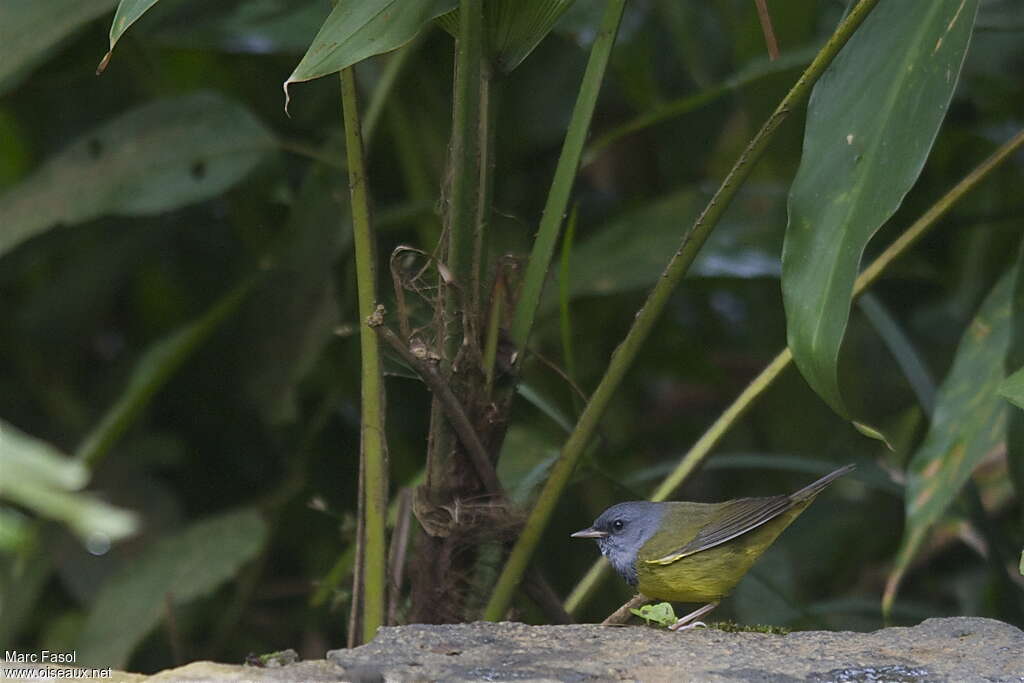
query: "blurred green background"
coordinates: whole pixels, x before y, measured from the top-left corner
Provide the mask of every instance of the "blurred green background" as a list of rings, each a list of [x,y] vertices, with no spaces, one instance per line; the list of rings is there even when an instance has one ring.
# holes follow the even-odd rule
[[[127,390],[141,359],[174,370],[109,451],[97,457],[87,489],[112,506],[137,513],[138,533],[112,544],[35,515],[11,500],[0,525],[0,646],[6,649],[78,649],[96,660],[145,672],[200,657],[239,661],[247,654],[292,647],[313,658],[345,641],[350,579],[330,573],[354,536],[359,444],[359,345],[337,77],[293,86],[289,117],[280,90],[330,9],[328,0],[163,0],[123,37],[105,74],[96,76],[115,2],[12,1],[0,9],[0,129],[0,419],[73,454]],[[575,381],[591,391],[682,233],[742,149],[840,19],[846,3],[830,0],[791,0],[771,6],[783,58],[770,64],[752,1],[635,0],[629,4],[596,114],[591,146],[574,191],[578,222],[569,270]],[[897,475],[922,437],[927,422],[876,324],[855,306],[844,351],[845,386],[898,438],[891,453],[835,415],[791,368],[760,400],[677,498],[699,501],[788,492],[846,461],[858,464],[783,535],[714,616],[798,628],[868,629],[881,627],[880,597],[902,534],[903,498]],[[595,547],[566,538],[615,501],[645,497],[680,456],[787,341],[778,276],[788,189],[800,161],[803,112],[787,123],[700,256],[607,412],[598,444],[580,468],[536,556],[547,579],[564,597],[598,555]],[[963,202],[871,291],[912,342],[934,383],[946,375],[962,333],[999,275],[1015,260],[1022,227],[1024,161],[1019,154]],[[528,254],[602,5],[577,2],[543,43],[505,82],[499,113],[490,260]],[[452,38],[431,27],[414,46],[368,146],[385,306],[393,296],[385,259],[399,243],[430,250],[441,228],[437,208],[451,123]],[[905,578],[892,616],[897,624],[957,613],[995,616],[1023,625],[1020,575],[978,553],[995,538],[1015,564],[1024,540],[1020,500],[1011,491],[1004,444],[981,463],[975,478],[985,514],[955,504]],[[868,259],[1021,125],[1024,108],[1024,10],[1012,0],[983,1],[959,87],[921,179],[868,250]],[[566,381],[541,362],[529,361],[500,464],[504,484],[524,501],[561,445],[578,409]],[[393,492],[411,484],[422,469],[430,396],[400,363],[387,359],[388,436]],[[563,366],[554,275],[530,345],[541,355]],[[602,147],[602,134],[703,91],[709,100]],[[615,576],[578,617],[597,621],[631,595]],[[175,368],[146,353],[189,326],[195,337]],[[368,101],[388,56],[363,61],[357,70]],[[532,622],[545,618],[525,601],[517,616]],[[77,498],[57,520],[77,517]]]

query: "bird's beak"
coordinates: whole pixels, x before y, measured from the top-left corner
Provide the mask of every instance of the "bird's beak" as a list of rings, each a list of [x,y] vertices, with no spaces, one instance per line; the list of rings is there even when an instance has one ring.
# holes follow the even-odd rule
[[[571,534],[570,536],[574,538],[591,538],[598,539],[608,537],[608,532],[595,529],[592,527]]]

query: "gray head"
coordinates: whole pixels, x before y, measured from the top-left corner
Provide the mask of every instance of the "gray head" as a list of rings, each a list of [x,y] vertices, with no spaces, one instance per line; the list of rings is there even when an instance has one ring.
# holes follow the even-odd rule
[[[621,576],[631,585],[637,585],[637,575],[635,561],[639,550],[658,529],[664,509],[663,504],[641,501],[619,503],[609,508],[602,513],[590,528],[571,534],[574,538],[594,538],[597,542],[601,552]]]

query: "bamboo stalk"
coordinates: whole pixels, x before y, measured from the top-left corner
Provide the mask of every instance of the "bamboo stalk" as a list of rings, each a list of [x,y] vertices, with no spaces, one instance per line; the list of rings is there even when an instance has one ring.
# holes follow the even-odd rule
[[[378,627],[385,623],[386,561],[387,547],[385,521],[388,485],[387,458],[384,424],[384,394],[379,347],[377,334],[366,323],[360,327],[361,364],[361,461],[363,469],[363,519],[365,534],[362,579],[362,642],[372,640]],[[354,68],[350,67],[341,71],[341,86],[351,202],[354,247],[356,267],[359,316],[367,323],[374,312],[377,300],[375,247]]]

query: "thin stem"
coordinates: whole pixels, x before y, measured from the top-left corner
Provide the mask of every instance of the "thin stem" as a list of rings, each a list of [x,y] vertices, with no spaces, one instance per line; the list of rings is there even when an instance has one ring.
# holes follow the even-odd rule
[[[769,63],[754,62],[719,84],[707,88],[691,95],[664,103],[646,111],[623,123],[602,133],[590,142],[583,155],[582,165],[586,166],[598,158],[603,151],[623,138],[677,117],[687,114],[715,101],[730,92],[738,90],[767,77],[808,64],[816,53],[817,49],[803,48],[782,55],[779,59]]]
[[[385,619],[386,568],[386,541],[385,514],[387,502],[387,459],[384,425],[384,395],[377,334],[366,325],[361,325],[360,333],[362,375],[361,380],[361,455],[364,474],[364,504],[365,542],[362,602],[362,642],[370,641]],[[351,202],[359,313],[362,320],[368,321],[377,306],[375,246],[373,232],[354,69],[350,67],[341,71],[341,86]]]
[[[768,53],[771,60],[779,59],[779,50],[766,0],[755,0],[756,7],[760,24],[763,32]]]
[[[295,140],[291,140],[279,138],[277,142],[279,148],[284,151],[321,163],[327,166],[344,170],[346,165],[328,152],[316,146]]]
[[[579,165],[606,68],[614,45],[626,0],[608,0],[599,31],[593,45],[552,183],[526,270],[522,289],[513,320],[511,334],[513,342],[521,349],[526,347],[534,322],[541,295]]]
[[[571,396],[576,415],[579,414],[586,400],[585,396],[581,401],[579,389],[575,386],[575,361],[572,340],[572,323],[570,302],[571,290],[571,257],[578,217],[578,207],[574,206],[570,214],[563,239],[560,257],[559,294],[560,325],[563,361],[565,368],[565,376],[572,389]]]
[[[875,283],[892,262],[910,248],[965,195],[972,190],[1019,148],[1024,144],[1024,130],[1021,130],[980,164],[939,200],[934,204],[863,271],[855,282],[854,295],[858,295]]]
[[[488,69],[481,69],[480,75],[478,144],[480,156],[478,166],[479,175],[478,190],[477,215],[474,228],[473,245],[472,278],[470,308],[477,317],[482,310],[480,299],[485,283],[486,274],[484,263],[488,253],[488,228],[492,209],[495,157],[497,112],[500,99],[500,91],[499,82],[492,80]]]
[[[647,603],[651,602],[651,599],[641,593],[638,593],[602,621],[602,625],[622,625],[627,623],[632,616],[632,609],[636,609]]]
[[[984,180],[1024,143],[1024,130],[1021,130],[966,176],[932,206],[869,265],[854,282],[853,298],[860,297],[896,259],[903,255],[941,219],[955,203]],[[709,428],[682,458],[677,466],[649,498],[653,501],[667,500],[710,454],[710,452],[775,380],[792,362],[792,353],[786,348],[760,373]],[[565,602],[567,612],[573,613],[590,597],[601,579],[608,573],[609,565],[599,560],[590,569]]]
[[[797,105],[809,95],[811,88],[841,48],[867,16],[879,0],[861,0],[839,27],[742,153],[704,210],[684,236],[681,245],[637,315],[626,337],[613,354],[607,370],[587,405],[555,464],[521,535],[511,553],[485,612],[484,619],[497,620],[504,615],[524,571],[557,502],[574,471],[577,462],[589,443],[614,393],[649,335],[675,288],[683,278],[701,246],[721,217],[782,123]]]
[[[469,455],[479,477],[490,493],[499,493],[501,489],[497,476],[484,447],[458,399],[446,383],[430,365],[419,357],[402,342],[395,333],[380,321],[375,319],[373,326],[382,339],[408,363],[417,373],[439,401],[446,416]]]
[[[504,280],[500,273],[492,290],[489,313],[485,332],[482,364],[485,376],[485,395],[490,396],[492,392],[501,322],[505,300]]]

